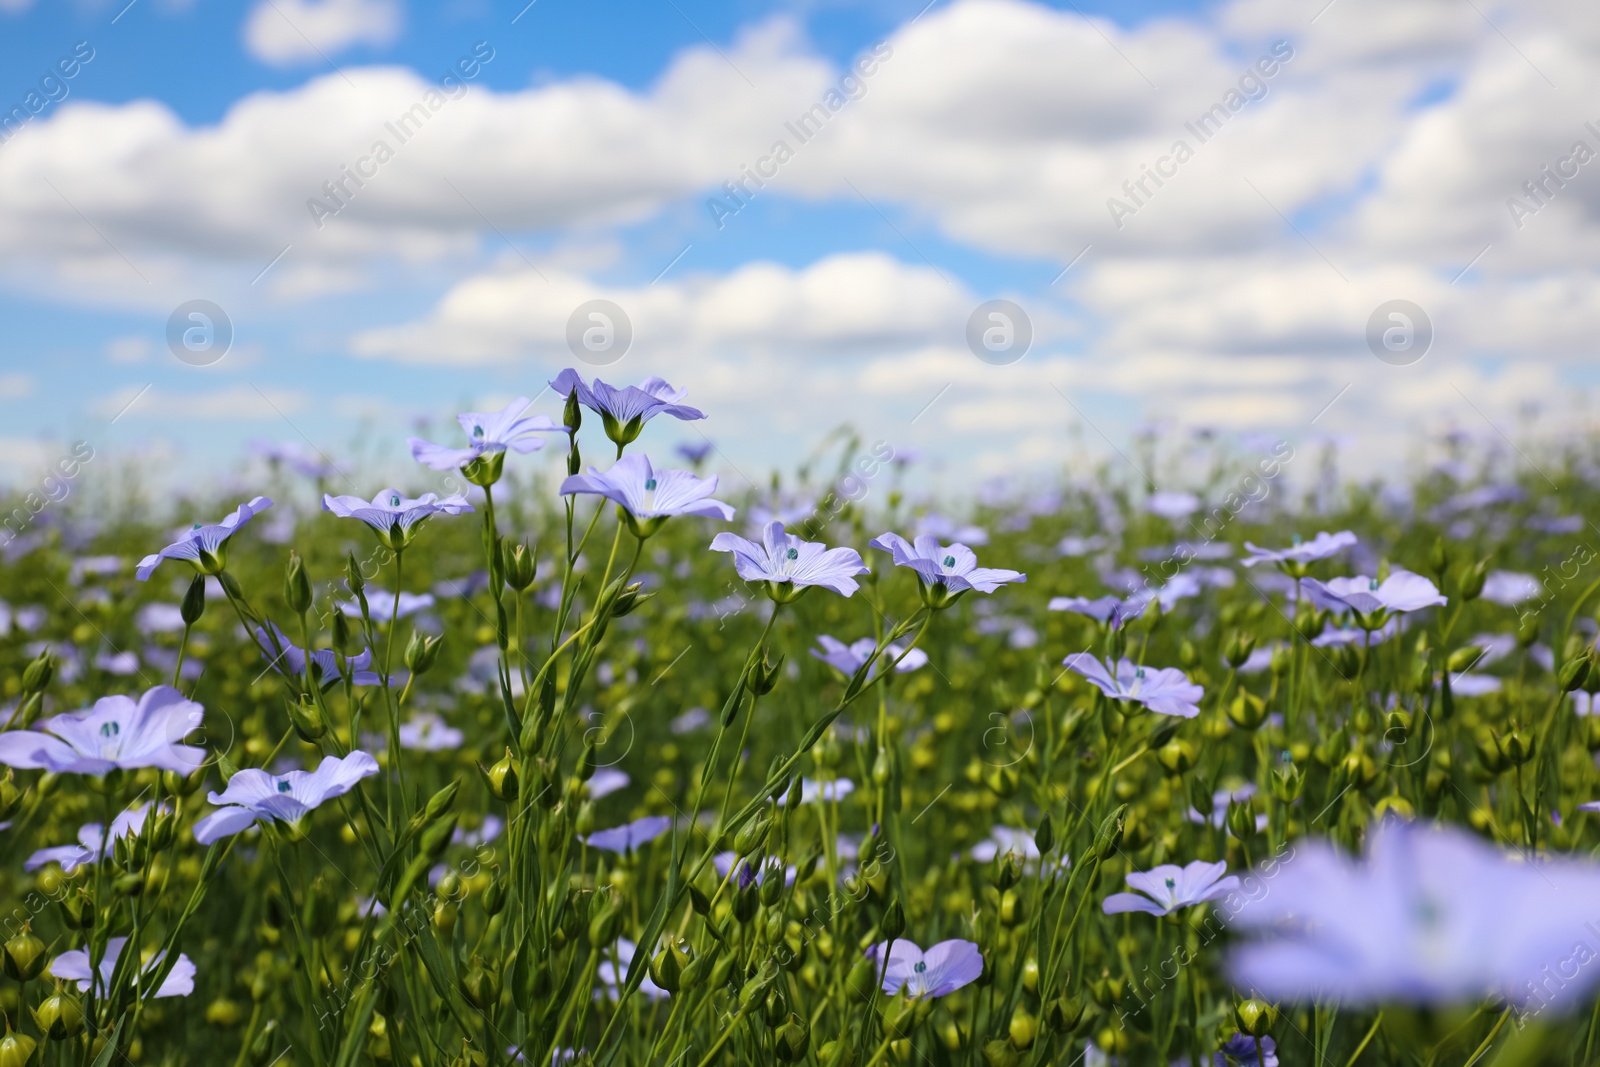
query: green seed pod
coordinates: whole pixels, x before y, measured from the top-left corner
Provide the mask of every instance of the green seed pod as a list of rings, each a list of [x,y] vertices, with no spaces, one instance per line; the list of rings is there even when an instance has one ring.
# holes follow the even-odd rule
[[[695,961],[689,942],[679,938],[669,938],[667,942],[651,961],[649,972],[652,981],[658,986],[670,993],[677,993],[683,987],[685,975]]]
[[[1080,997],[1068,997],[1064,992],[1061,996],[1051,1001],[1047,1007],[1045,1019],[1047,1025],[1058,1034],[1066,1034],[1075,1029],[1084,1015],[1085,1007]]]
[[[1236,630],[1230,633],[1224,644],[1223,658],[1235,671],[1248,661],[1256,643],[1254,634]]]
[[[23,671],[22,681],[23,691],[28,694],[42,693],[49,685],[54,676],[56,662],[49,649],[40,651]]]
[[[505,881],[499,878],[494,878],[481,894],[481,903],[486,914],[492,917],[500,913],[503,909],[506,903],[508,895],[508,889]]]
[[[504,757],[489,768],[483,770],[490,792],[498,799],[507,803],[515,802],[519,795],[519,772],[510,749],[506,747]]]
[[[57,993],[44,1000],[33,1012],[34,1020],[43,1034],[51,1040],[65,1040],[76,1036],[84,1031],[85,1023],[82,1007],[76,999],[64,993]]]
[[[1017,1067],[1021,1062],[1021,1054],[1014,1048],[1008,1039],[998,1038],[986,1042],[981,1050],[987,1067]]]
[[[14,980],[21,982],[30,981],[42,973],[49,960],[44,942],[31,932],[29,925],[25,924],[23,930],[5,942],[3,956],[5,973]]]
[[[787,998],[780,986],[774,986],[768,992],[763,1007],[763,1017],[769,1027],[778,1027],[789,1015]]]
[[[1280,803],[1287,804],[1293,803],[1302,793],[1305,783],[1305,777],[1302,769],[1291,762],[1286,765],[1274,768],[1272,772],[1271,788],[1274,796]]]
[[[1037,1035],[1039,1024],[1039,1019],[1028,1011],[1025,1004],[1019,1003],[1012,1014],[1008,1028],[1008,1034],[1012,1046],[1020,1051],[1030,1049]]]
[[[1253,694],[1241,690],[1228,705],[1226,709],[1227,716],[1234,725],[1245,730],[1254,730],[1260,727],[1266,718],[1265,702]]]
[[[432,824],[423,831],[419,843],[421,852],[431,861],[437,861],[449,845],[459,822],[453,814]]]
[[[481,1011],[493,1007],[500,999],[501,985],[498,973],[486,964],[482,958],[475,955],[468,969],[460,980],[461,992],[468,1002]]]
[[[1526,733],[1519,729],[1514,729],[1499,738],[1498,747],[1508,766],[1515,767],[1523,765],[1533,758],[1536,748],[1535,740],[1532,734]]]
[[[1259,999],[1252,998],[1237,1003],[1234,1010],[1235,1020],[1241,1032],[1254,1037],[1265,1035],[1270,1031],[1277,1018],[1277,1010],[1271,1005]]]
[[[881,965],[869,957],[863,955],[852,966],[846,977],[846,986],[851,995],[863,1002],[870,1000],[879,980],[879,970]]]
[[[734,851],[741,856],[748,856],[759,850],[766,839],[771,825],[770,816],[763,811],[745,824],[739,831],[734,841]]]
[[[1185,739],[1173,739],[1156,751],[1157,760],[1170,775],[1177,777],[1192,769],[1198,760],[1199,750],[1197,745]]]
[[[879,925],[880,932],[885,940],[891,944],[903,934],[906,924],[903,906],[898,898],[894,898],[889,904]]]
[[[1478,598],[1481,594],[1485,584],[1489,562],[1489,558],[1485,558],[1467,568],[1460,579],[1459,588],[1462,599],[1469,602]]]
[[[1041,856],[1049,853],[1054,846],[1053,825],[1051,815],[1047,812],[1042,816],[1034,836],[1035,845]]]
[[[1591,655],[1586,653],[1569,660],[1562,666],[1558,676],[1559,683],[1564,691],[1571,692],[1583,687],[1589,675],[1591,668]]]
[[[810,1033],[805,1021],[797,1014],[790,1013],[786,1023],[779,1027],[774,1035],[774,1051],[780,1061],[787,1063],[798,1063],[805,1059],[809,1047]]]
[[[1249,800],[1230,804],[1227,816],[1227,827],[1234,837],[1243,842],[1250,842],[1257,834],[1257,819],[1253,804]]]
[[[8,1028],[4,1038],[0,1038],[0,1067],[29,1067],[38,1043],[28,1035],[12,1033]]]
[[[306,742],[314,743],[327,733],[327,724],[321,706],[314,694],[302,694],[298,699],[287,702],[288,714],[296,733]]]
[[[1103,861],[1117,851],[1120,846],[1123,835],[1128,806],[1123,803],[1102,822],[1097,832],[1094,848],[1096,857]]]
[[[413,630],[404,653],[404,662],[413,675],[420,676],[428,672],[436,661],[442,641],[442,636],[425,636]]]
[[[526,591],[534,582],[537,571],[535,555],[525,543],[515,543],[503,552],[503,559],[506,583],[513,589],[520,593]]]
[[[253,1067],[268,1067],[274,1054],[279,1025],[277,1019],[270,1019],[259,1030],[252,1041],[249,1050],[249,1057]]]
[[[747,923],[753,919],[760,906],[759,888],[753,883],[739,888],[733,894],[733,914],[736,920],[742,923]]]

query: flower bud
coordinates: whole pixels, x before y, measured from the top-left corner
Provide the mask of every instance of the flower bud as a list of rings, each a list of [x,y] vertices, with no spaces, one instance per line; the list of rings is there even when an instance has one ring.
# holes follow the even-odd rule
[[[1249,800],[1230,804],[1227,816],[1227,827],[1235,838],[1243,842],[1249,842],[1257,833],[1257,818],[1253,805]]]
[[[503,557],[506,583],[517,592],[523,592],[531,586],[536,578],[537,568],[535,554],[523,543],[516,543],[504,552]]]
[[[23,671],[22,684],[24,692],[28,694],[42,693],[49,685],[54,675],[56,662],[50,651],[46,649],[39,652]]]
[[[878,983],[881,964],[863,954],[852,966],[846,977],[846,987],[850,994],[863,1002],[870,1000]]]
[[[1053,823],[1050,815],[1047,811],[1042,817],[1034,835],[1035,844],[1041,856],[1049,853],[1054,846]]]
[[[327,724],[317,697],[311,694],[301,694],[298,699],[288,701],[288,714],[297,734],[307,743],[314,743],[327,733]]]
[[[1085,1007],[1080,997],[1068,997],[1065,993],[1053,1000],[1047,1005],[1045,1019],[1047,1025],[1056,1033],[1065,1034],[1074,1030],[1084,1015]]]
[[[1103,821],[1097,832],[1094,848],[1096,857],[1103,861],[1117,851],[1120,846],[1123,835],[1128,805],[1122,804]]]
[[[567,396],[564,411],[563,424],[568,430],[573,432],[573,440],[576,441],[575,434],[581,425],[581,409],[577,390],[573,389]]]
[[[786,871],[783,862],[776,858],[770,858],[763,866],[759,881],[759,893],[762,904],[772,908],[781,899],[785,889]]]
[[[768,1026],[775,1028],[782,1023],[789,1013],[787,998],[784,993],[781,985],[776,985],[768,991],[763,1008],[763,1016]]]
[[[45,1036],[53,1040],[63,1040],[77,1036],[84,1030],[85,1022],[82,1007],[76,999],[66,993],[58,993],[47,998],[32,1012],[36,1023]]]
[[[1467,671],[1479,661],[1483,655],[1482,649],[1473,645],[1468,645],[1457,649],[1450,654],[1447,660],[1447,668],[1452,674]]]
[[[744,825],[734,839],[734,851],[741,856],[748,856],[759,850],[766,839],[771,825],[770,817],[764,812],[759,814]]]
[[[1017,1067],[1021,1062],[1021,1054],[1011,1044],[1009,1040],[997,1038],[986,1042],[982,1050],[983,1057],[987,1067]]]
[[[1485,558],[1467,568],[1460,579],[1459,586],[1460,595],[1464,601],[1471,601],[1477,599],[1481,594],[1485,584],[1489,559]]]
[[[205,579],[204,575],[197,574],[191,582],[181,602],[180,613],[186,627],[191,626],[202,617],[205,607]]]
[[[1536,746],[1533,736],[1518,729],[1513,729],[1498,739],[1498,747],[1507,764],[1512,767],[1521,766],[1533,758]]]
[[[1019,1003],[1011,1016],[1008,1031],[1011,1044],[1019,1050],[1026,1050],[1032,1046],[1038,1031],[1039,1019],[1027,1011],[1025,1004]]]
[[[448,816],[431,825],[422,833],[419,844],[422,853],[431,861],[436,861],[449,845],[458,824],[456,816]]]
[[[1256,638],[1254,634],[1236,630],[1230,633],[1224,644],[1223,657],[1230,667],[1236,670],[1242,666],[1248,661],[1256,643]]]
[[[426,673],[435,664],[443,636],[425,636],[417,631],[413,631],[404,653],[405,664],[415,677]]]
[[[484,890],[481,896],[481,902],[486,914],[492,917],[500,913],[506,904],[509,890],[505,881],[499,878],[494,878]]]
[[[205,1009],[205,1017],[208,1022],[214,1025],[231,1028],[238,1025],[243,1019],[243,1012],[241,1007],[237,1002],[225,997],[219,997],[211,1002]]]
[[[775,662],[769,663],[764,651],[760,660],[753,665],[746,683],[751,692],[758,696],[766,695],[772,691],[779,679],[779,674],[786,657],[781,653]]]
[[[1241,690],[1227,706],[1226,713],[1231,722],[1240,729],[1255,730],[1261,726],[1266,716],[1265,702],[1255,695]]]
[[[649,592],[642,592],[642,582],[634,582],[621,589],[616,595],[612,603],[611,616],[615,618],[626,617],[657,594]]]
[[[890,902],[879,925],[881,934],[890,945],[904,933],[905,927],[905,919],[903,907],[898,897]]]
[[[490,791],[498,799],[508,804],[517,801],[520,790],[518,768],[512,756],[511,750],[507,747],[503,758],[492,766],[483,771]]]
[[[285,574],[284,594],[285,600],[291,611],[298,615],[304,615],[309,609],[312,602],[312,592],[302,557],[297,552],[291,551]]]
[[[1259,1037],[1267,1034],[1277,1019],[1277,1010],[1271,1005],[1259,999],[1252,998],[1237,1003],[1235,1007],[1235,1020],[1241,1032],[1253,1037]]]
[[[1558,677],[1559,683],[1564,691],[1571,692],[1583,687],[1591,670],[1591,655],[1586,653],[1571,659],[1561,667]]]
[[[995,885],[1002,893],[1008,890],[1020,879],[1022,863],[1020,858],[1015,851],[1009,849],[996,855]]]
[[[501,985],[498,973],[486,964],[481,957],[475,955],[468,969],[460,980],[461,990],[468,1002],[481,1011],[488,1010],[498,1002],[501,990]]]
[[[1282,804],[1292,804],[1302,793],[1305,783],[1304,771],[1292,762],[1282,766],[1273,768],[1271,786],[1274,797]]]
[[[25,924],[23,930],[4,943],[4,972],[15,981],[23,982],[34,979],[43,971],[49,960],[44,943]]]
[[[1183,739],[1174,739],[1163,746],[1156,752],[1157,760],[1172,776],[1180,776],[1193,768],[1198,759],[1199,749],[1193,742]]]

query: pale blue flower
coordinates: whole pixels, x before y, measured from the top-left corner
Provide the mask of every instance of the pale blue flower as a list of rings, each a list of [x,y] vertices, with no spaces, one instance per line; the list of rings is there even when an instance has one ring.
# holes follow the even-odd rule
[[[397,551],[408,546],[416,528],[435,514],[457,515],[474,511],[473,507],[458,493],[442,499],[430,491],[417,498],[406,498],[397,489],[383,489],[369,502],[354,496],[334,496],[324,493],[323,508],[337,516],[358,519],[371,527],[385,546]]]
[[[509,449],[521,453],[528,453],[542,448],[545,442],[541,434],[566,432],[565,428],[555,423],[545,414],[523,415],[533,401],[526,397],[518,397],[499,412],[471,412],[458,414],[458,421],[469,437],[469,445],[464,448],[453,448],[414,437],[407,438],[413,458],[434,470],[447,471],[465,467],[481,457],[503,453]]]
[[[710,550],[733,553],[737,573],[748,582],[766,582],[772,599],[787,602],[809,587],[822,586],[848,597],[860,587],[853,577],[868,571],[857,551],[847,547],[829,549],[821,543],[809,542],[785,531],[783,523],[774,519],[764,528],[762,542],[758,544],[730,532],[718,533],[711,543]]]
[[[975,981],[982,975],[984,964],[983,956],[975,942],[957,939],[939,942],[925,951],[909,940],[896,939],[890,947],[881,942],[868,949],[866,955],[883,970],[882,991],[892,997],[903,991],[910,997],[940,998]],[[888,957],[886,966],[883,961],[886,946]]]
[[[1239,888],[1240,881],[1237,876],[1226,876],[1226,862],[1209,863],[1197,860],[1183,867],[1165,863],[1145,872],[1130,872],[1125,875],[1126,884],[1139,892],[1113,894],[1105,899],[1102,910],[1107,914],[1137,911],[1162,916],[1185,907],[1217,899]]]
[[[198,844],[208,845],[221,838],[242,832],[258,822],[278,821],[293,825],[328,800],[348,793],[360,780],[378,773],[380,767],[371,755],[358,749],[343,757],[325,757],[314,772],[295,770],[279,776],[257,768],[247,768],[235,772],[222,793],[210,792],[207,800],[220,808],[196,822],[193,833]]]
[[[207,574],[217,574],[223,570],[226,562],[226,542],[256,515],[274,505],[266,496],[257,496],[235,509],[219,523],[210,525],[195,523],[191,529],[184,531],[176,541],[156,553],[143,558],[136,569],[137,580],[145,581],[162,561],[167,559],[188,561],[197,570]]]
[[[1176,668],[1145,668],[1124,657],[1116,664],[1114,675],[1107,665],[1086,651],[1070,655],[1063,661],[1064,665],[1093,683],[1109,698],[1139,703],[1160,714],[1192,718],[1199,714],[1198,702],[1203,696],[1204,690]]]

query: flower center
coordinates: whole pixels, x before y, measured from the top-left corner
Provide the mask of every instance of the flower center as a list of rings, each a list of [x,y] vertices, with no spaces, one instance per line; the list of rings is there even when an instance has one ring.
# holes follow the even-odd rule
[[[1141,680],[1145,678],[1145,669],[1141,667],[1136,669],[1135,678]]]
[[[481,425],[475,425],[472,432],[472,436],[475,438],[479,438],[483,437],[484,432]]]
[[[786,553],[786,558],[789,560],[794,560],[798,558],[798,552],[796,548],[790,547]]]
[[[281,794],[285,794],[291,792],[292,787],[291,784],[284,780],[278,780],[276,784],[277,792]]]
[[[393,508],[399,508],[402,499],[397,495],[391,495],[390,506]]]
[[[955,558],[951,555],[947,555],[943,561],[943,566],[947,568],[953,567],[955,564]]]
[[[1374,578],[1369,580],[1369,591],[1375,591],[1379,588],[1379,584],[1378,580]]]
[[[201,524],[199,522],[195,522],[192,527],[193,530],[198,530],[201,528]]]
[[[926,970],[926,965],[924,961],[918,961],[913,966],[913,971],[918,974],[923,974]]]
[[[100,735],[108,739],[117,736],[120,732],[120,725],[114,722],[109,722],[102,724],[99,730]]]
[[[1295,534],[1292,538],[1292,544],[1296,546],[1300,545],[1302,542],[1302,538],[1300,534]]]
[[[657,481],[654,477],[646,480],[645,485],[645,489],[648,491],[655,491],[657,487]]]
[[[1175,889],[1175,879],[1170,877],[1165,880],[1166,888],[1170,891]]]

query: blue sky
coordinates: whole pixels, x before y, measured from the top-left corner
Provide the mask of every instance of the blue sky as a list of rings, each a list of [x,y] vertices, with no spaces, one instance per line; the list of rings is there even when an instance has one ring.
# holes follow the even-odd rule
[[[1582,130],[1592,15],[1576,3],[1488,9],[1492,25],[1426,1],[1401,20],[1374,0],[1344,0],[1319,16],[1295,4],[1037,3],[1007,0],[922,4],[521,3],[294,0],[91,3],[0,3],[0,101],[19,103],[79,40],[95,55],[0,155],[3,351],[0,361],[0,472],[15,484],[74,436],[100,440],[160,478],[215,478],[253,438],[297,439],[340,454],[362,445],[403,470],[403,435],[462,406],[532,395],[565,363],[560,323],[583,295],[615,297],[642,319],[619,379],[664,373],[706,406],[730,464],[788,467],[838,421],[901,438],[965,480],[1091,462],[1076,440],[1109,448],[1145,420],[1345,439],[1366,466],[1391,462],[1406,433],[1473,421],[1486,437],[1499,432],[1491,414],[1583,383],[1591,211],[1586,169],[1531,224],[1512,226],[1503,201]],[[494,50],[465,93],[323,229],[302,204],[473,48]],[[875,45],[893,50],[824,131],[719,228],[706,204]],[[1168,182],[1144,186],[1137,213],[1119,222],[1111,203],[1186,137],[1184,122],[1224,99],[1276,40],[1294,52]],[[1435,348],[1403,378],[1365,349],[1367,315],[1394,296],[1419,301],[1437,320]],[[1028,310],[1036,341],[1022,362],[997,368],[973,359],[961,330],[976,304],[1003,296]],[[165,350],[168,313],[197,297],[229,309],[235,346],[216,366],[190,367]],[[1334,395],[1370,398],[1318,415]]]

